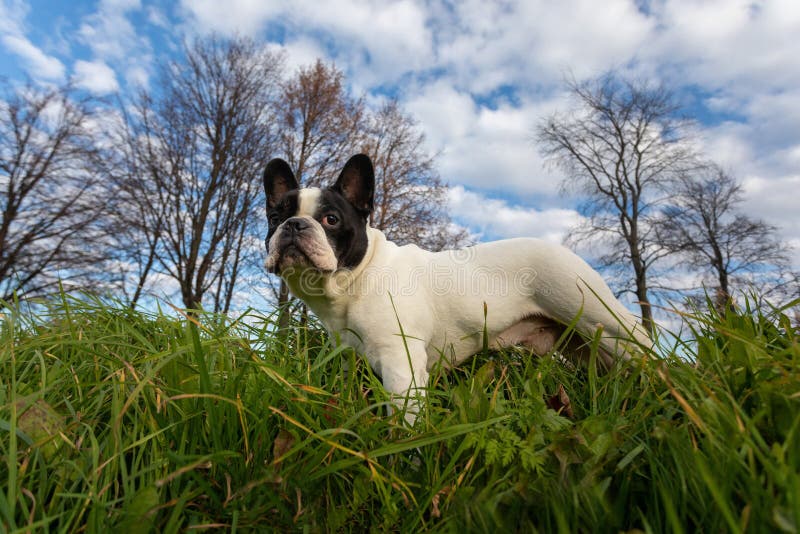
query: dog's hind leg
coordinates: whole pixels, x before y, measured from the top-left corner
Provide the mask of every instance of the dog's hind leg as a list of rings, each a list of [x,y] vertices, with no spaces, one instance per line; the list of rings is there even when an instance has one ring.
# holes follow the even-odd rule
[[[492,344],[491,348],[502,348],[512,346],[522,346],[530,349],[533,354],[540,357],[547,355],[557,348],[560,354],[574,360],[588,362],[591,356],[591,344],[576,332],[572,333],[559,348],[555,346],[566,331],[566,326],[557,321],[541,315],[530,315],[509,327],[498,335]],[[597,359],[599,366],[602,370],[608,370],[613,364],[613,357],[602,346],[597,348]]]

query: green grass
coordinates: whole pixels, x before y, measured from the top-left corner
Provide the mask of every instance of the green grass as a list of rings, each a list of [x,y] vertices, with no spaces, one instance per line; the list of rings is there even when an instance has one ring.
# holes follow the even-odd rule
[[[198,320],[129,311],[120,305],[66,298],[42,310],[3,310],[0,345],[0,526],[6,531],[171,532],[202,528],[236,531],[493,531],[797,532],[800,527],[800,338],[780,312],[747,311],[725,318],[699,314],[690,318],[695,341],[672,348],[683,356],[641,357],[625,369],[598,376],[591,366],[576,370],[551,358],[537,359],[516,351],[480,355],[457,370],[433,373],[426,408],[413,431],[402,425],[402,414],[385,415],[386,398],[375,375],[349,350],[338,348],[317,329],[294,328],[292,337],[272,336],[273,317],[250,315],[234,320],[202,315]],[[575,416],[560,416],[545,402],[563,385]]]

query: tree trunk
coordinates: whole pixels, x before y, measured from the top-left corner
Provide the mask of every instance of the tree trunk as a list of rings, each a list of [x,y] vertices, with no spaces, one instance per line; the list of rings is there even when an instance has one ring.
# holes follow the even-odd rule
[[[728,311],[732,310],[733,306],[730,294],[728,274],[723,268],[718,273],[719,286],[715,296],[715,305],[719,314],[724,317]]]
[[[191,283],[187,282],[182,289],[182,298],[184,306],[189,315],[196,315],[196,312],[202,309],[202,295],[195,294],[191,287]]]
[[[632,265],[634,270],[637,299],[641,310],[642,325],[652,338],[654,331],[654,324],[651,305],[648,295],[646,267],[643,262],[636,241],[630,243]]]
[[[155,260],[155,246],[153,246],[148,253],[148,258],[144,267],[139,277],[139,280],[134,294],[130,303],[130,307],[133,311],[136,307],[143,291],[147,278]]]
[[[651,337],[652,337],[654,329],[654,321],[653,321],[651,305],[647,293],[647,288],[644,273],[641,273],[641,277],[637,272],[636,279],[636,294],[641,309],[642,325]]]

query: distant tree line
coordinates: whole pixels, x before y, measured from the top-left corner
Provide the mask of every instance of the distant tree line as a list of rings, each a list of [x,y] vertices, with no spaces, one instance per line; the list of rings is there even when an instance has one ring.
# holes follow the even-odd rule
[[[376,164],[378,205],[371,223],[402,243],[413,239],[435,250],[464,243],[465,235],[451,224],[442,200],[446,192],[418,125],[391,99],[373,110],[348,90],[342,72],[320,61],[290,73],[281,56],[245,39],[224,40],[210,37],[186,46],[180,59],[164,63],[152,87],[114,102],[94,100],[67,87],[51,88],[5,83],[0,100],[0,300],[47,295],[62,287],[123,293],[132,306],[166,286],[178,289],[185,308],[228,312],[237,293],[264,283],[263,239],[266,234],[261,175],[268,159],[280,156],[290,161],[302,185],[324,185],[352,153],[367,152]]]
[[[573,105],[569,110],[555,113],[536,127],[536,139],[544,156],[564,172],[563,192],[579,195],[583,220],[566,236],[567,245],[583,248],[593,246],[599,267],[616,282],[619,293],[632,292],[640,305],[644,327],[653,332],[652,293],[681,289],[681,297],[703,298],[703,291],[710,293],[715,307],[723,312],[734,304],[735,290],[752,291],[777,303],[800,298],[798,275],[791,268],[787,245],[781,241],[775,227],[742,212],[742,189],[730,173],[703,156],[693,143],[691,121],[681,117],[675,95],[665,88],[645,82],[628,80],[613,72],[585,82],[567,82]],[[675,280],[676,272],[691,280],[688,287]]]

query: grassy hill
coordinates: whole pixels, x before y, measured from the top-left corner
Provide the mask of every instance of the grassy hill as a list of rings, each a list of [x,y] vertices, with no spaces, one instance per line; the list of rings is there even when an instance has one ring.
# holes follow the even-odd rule
[[[191,318],[133,312],[117,304],[65,298],[44,311],[3,310],[0,338],[0,524],[7,531],[164,532],[210,529],[237,531],[498,531],[797,532],[800,527],[800,335],[778,311],[743,313],[723,319],[712,315],[690,317],[696,341],[674,347],[672,355],[639,357],[629,368],[598,376],[592,365],[578,369],[552,358],[534,359],[521,350],[479,355],[457,370],[433,373],[426,411],[412,431],[402,425],[402,415],[385,416],[386,397],[376,376],[349,350],[337,348],[319,329],[296,327],[291,336],[275,337],[271,317],[251,315],[232,320],[209,315]]]

